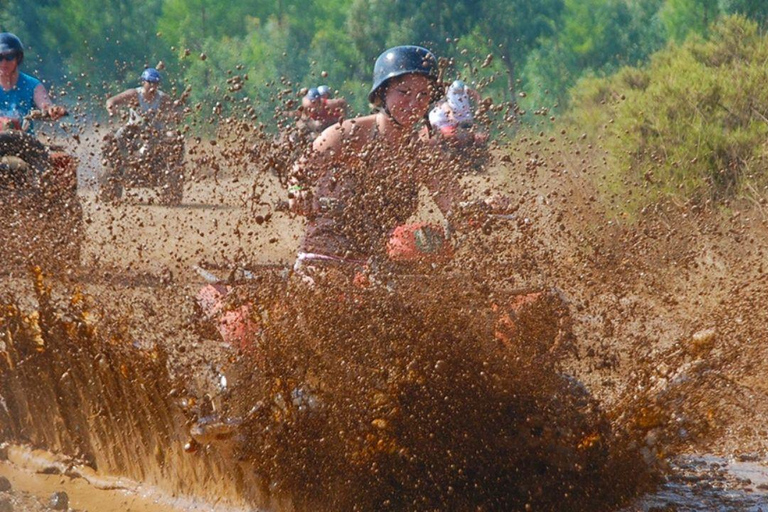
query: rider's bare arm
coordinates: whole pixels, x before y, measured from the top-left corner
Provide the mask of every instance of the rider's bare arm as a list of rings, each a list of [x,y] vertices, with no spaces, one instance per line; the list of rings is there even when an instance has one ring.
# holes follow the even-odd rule
[[[301,157],[293,166],[288,184],[289,206],[292,212],[300,215],[309,216],[312,212],[312,190],[327,171],[337,166],[345,164],[345,159],[350,153],[360,149],[370,140],[370,134],[375,123],[374,116],[368,116],[333,125],[322,132],[313,143],[312,150],[307,154]]]
[[[138,92],[134,89],[129,89],[109,98],[106,102],[106,108],[110,116],[113,116],[116,112],[116,108],[125,105],[135,106],[138,102]]]
[[[288,180],[288,202],[290,211],[298,215],[309,216],[311,212],[311,190],[313,182],[309,175],[311,167],[307,156],[302,156],[292,167]]]
[[[468,87],[467,92],[470,98],[476,102],[478,104],[482,103],[482,98],[478,91],[476,89]]]
[[[454,175],[443,175],[435,173],[428,177],[425,184],[430,191],[436,204],[449,222],[458,218],[475,217],[479,215],[505,214],[511,212],[512,200],[507,196],[499,194],[493,194],[480,198],[471,198]]]
[[[49,117],[54,120],[58,119],[67,114],[66,107],[55,105],[51,99],[47,91],[43,85],[39,84],[35,89],[33,95],[35,106]]]

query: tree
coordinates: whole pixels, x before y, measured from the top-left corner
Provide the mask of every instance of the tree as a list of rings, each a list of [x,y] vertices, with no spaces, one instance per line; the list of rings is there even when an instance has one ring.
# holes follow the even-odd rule
[[[564,8],[563,0],[542,0],[535,2],[524,0],[509,0],[504,2],[486,1],[481,3],[478,22],[482,32],[493,44],[492,49],[500,58],[507,71],[508,89],[510,93],[515,93],[518,70],[525,62],[530,52],[538,47],[545,39],[554,33]]]
[[[720,7],[723,13],[728,14],[740,14],[754,20],[764,29],[768,24],[768,3],[764,0],[720,0]]]
[[[565,6],[557,32],[543,42],[539,49],[533,51],[526,64],[524,76],[529,83],[541,84],[541,88],[548,90],[553,98],[552,103],[565,104],[567,90],[572,87],[578,78],[587,74],[610,74],[623,65],[635,65],[642,62],[653,52],[663,46],[663,40],[659,35],[657,13],[663,0],[636,2],[629,0],[565,0]],[[539,95],[533,99],[538,106],[545,100]]]
[[[681,42],[691,33],[706,35],[711,24],[716,21],[720,13],[718,0],[668,0],[659,13],[669,39]]]

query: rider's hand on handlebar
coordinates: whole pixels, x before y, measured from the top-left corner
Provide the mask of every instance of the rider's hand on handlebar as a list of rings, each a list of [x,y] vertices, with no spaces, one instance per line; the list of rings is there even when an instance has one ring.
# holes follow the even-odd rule
[[[58,105],[50,105],[44,110],[45,114],[49,119],[53,120],[57,120],[67,115],[68,113],[66,108],[62,106]]]
[[[311,191],[293,182],[288,189],[288,200],[289,210],[293,213],[298,215],[307,216],[311,214],[312,208],[312,198]]]
[[[463,224],[472,227],[481,227],[485,228],[489,221],[496,219],[507,218],[511,219],[515,217],[516,206],[509,197],[500,195],[495,195],[483,200],[478,200],[461,203],[458,217],[463,219]]]

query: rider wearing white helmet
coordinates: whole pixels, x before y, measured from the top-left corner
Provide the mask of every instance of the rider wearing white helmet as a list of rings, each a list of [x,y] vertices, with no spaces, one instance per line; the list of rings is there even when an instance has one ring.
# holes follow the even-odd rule
[[[471,129],[474,123],[474,118],[471,101],[479,102],[481,99],[477,91],[468,86],[461,80],[455,80],[448,88],[444,99],[439,102],[429,113],[429,119],[432,127],[445,137],[449,138],[455,135],[460,128]]]

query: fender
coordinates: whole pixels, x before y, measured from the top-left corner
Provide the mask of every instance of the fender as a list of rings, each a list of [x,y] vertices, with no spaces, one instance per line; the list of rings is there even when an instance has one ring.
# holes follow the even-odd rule
[[[387,254],[389,259],[395,262],[412,263],[432,263],[439,264],[448,262],[454,257],[453,248],[443,228],[437,224],[424,222],[419,222],[398,226],[392,233],[387,244]]]

